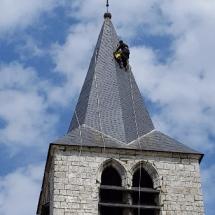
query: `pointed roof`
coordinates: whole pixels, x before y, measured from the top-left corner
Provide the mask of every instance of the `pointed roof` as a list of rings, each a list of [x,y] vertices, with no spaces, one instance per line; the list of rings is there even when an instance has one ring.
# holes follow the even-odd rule
[[[126,72],[120,68],[114,59],[113,53],[116,49],[119,40],[113,25],[111,21],[111,17],[110,13],[105,13],[105,18],[94,53],[90,65],[76,108],[76,111],[73,117],[69,130],[69,132],[81,125],[85,124],[90,127],[114,138],[125,143],[128,143],[153,130],[154,126],[146,108],[139,90],[133,75],[131,71]]]
[[[126,71],[118,66],[113,57],[113,53],[117,46],[119,40],[111,20],[111,13],[105,13],[104,17],[104,21],[91,61],[87,75],[83,85],[67,135],[52,143],[58,145],[66,145],[108,148],[127,149],[149,151],[167,152],[186,153],[202,155],[202,154],[192,149],[160,132],[155,130],[151,119],[145,105],[131,70]]]

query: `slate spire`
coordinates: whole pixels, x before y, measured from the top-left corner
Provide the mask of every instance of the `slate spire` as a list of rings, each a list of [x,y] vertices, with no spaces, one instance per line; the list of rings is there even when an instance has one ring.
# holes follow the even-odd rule
[[[104,14],[104,21],[91,61],[88,72],[81,91],[68,132],[65,136],[53,142],[53,144],[62,145],[70,145],[84,147],[92,147],[139,150],[143,151],[171,152],[196,154],[201,155],[201,159],[203,155],[172,138],[156,130],[148,113],[137,85],[131,70],[126,71],[118,66],[113,57],[113,53],[117,46],[119,40],[111,20],[111,14],[108,12]]]
[[[68,133],[81,125],[85,125],[114,138],[124,143],[128,143],[153,130],[154,126],[148,113],[135,80],[131,71],[125,72],[125,70],[119,68],[113,57],[113,53],[117,46],[119,40],[111,20],[111,13],[104,13],[104,22],[94,51],[86,78],[84,82],[71,124],[70,125]]]

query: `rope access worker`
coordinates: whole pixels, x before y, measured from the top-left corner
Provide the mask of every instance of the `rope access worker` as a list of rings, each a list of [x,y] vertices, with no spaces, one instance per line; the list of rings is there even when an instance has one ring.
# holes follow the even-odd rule
[[[124,67],[127,71],[128,67],[128,62],[130,53],[128,45],[126,44],[121,40],[120,40],[117,48],[115,52],[114,51],[114,56],[116,60],[119,64],[120,68],[123,68]]]

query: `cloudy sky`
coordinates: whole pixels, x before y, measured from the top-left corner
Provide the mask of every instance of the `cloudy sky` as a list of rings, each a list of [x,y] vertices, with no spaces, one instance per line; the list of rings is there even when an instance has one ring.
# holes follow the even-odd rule
[[[0,0],[0,138],[0,215],[34,215],[36,210],[46,156],[49,142],[65,134],[67,130],[89,63],[103,20],[103,14],[105,10],[105,0]],[[206,215],[214,215],[215,189],[215,83],[215,41],[215,0],[125,0],[123,1],[111,1],[112,20],[120,37],[128,42],[131,48],[131,65],[135,76],[154,122],[156,128],[199,151],[204,152],[205,156],[201,165],[203,186],[206,209]]]

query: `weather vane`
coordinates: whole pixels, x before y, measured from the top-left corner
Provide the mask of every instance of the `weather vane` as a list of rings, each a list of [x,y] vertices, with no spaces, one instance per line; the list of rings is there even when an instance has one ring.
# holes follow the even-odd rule
[[[109,7],[109,0],[107,0],[106,6],[107,8],[107,14],[109,11],[108,12]]]

